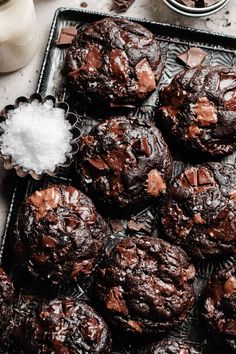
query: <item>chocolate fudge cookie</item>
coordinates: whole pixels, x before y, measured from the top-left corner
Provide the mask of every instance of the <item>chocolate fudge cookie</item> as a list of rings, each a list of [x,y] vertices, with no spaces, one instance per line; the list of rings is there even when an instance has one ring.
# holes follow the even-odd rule
[[[194,302],[193,285],[193,281],[195,274],[194,266],[190,264],[186,253],[180,248],[172,245],[160,239],[146,236],[148,237],[129,237],[119,242],[105,258],[103,263],[97,270],[96,292],[100,307],[107,319],[116,326],[126,332],[138,335],[160,335],[177,324],[185,318],[187,313],[191,308]]]
[[[202,258],[219,255],[232,254],[236,252],[236,169],[231,166],[224,165],[220,163],[208,163],[203,165],[198,165],[194,167],[189,167],[181,174],[172,180],[170,184],[168,193],[161,210],[163,228],[168,239],[187,250],[191,255]]]
[[[67,53],[65,61],[65,71],[71,85],[76,92],[88,99],[104,102],[111,106],[133,105],[146,99],[155,89],[160,78],[162,70],[161,54],[159,44],[151,32],[139,24],[122,19],[107,18],[82,27],[78,32],[78,34]]]
[[[24,353],[34,353],[38,354],[45,353],[51,354],[52,353],[79,353],[83,354],[92,353],[100,353],[102,354],[111,353],[111,337],[107,326],[103,319],[99,316],[95,310],[86,304],[73,298],[61,298],[50,301],[50,303],[37,304],[35,300],[22,302],[20,310],[21,314],[17,321],[17,327],[15,331],[14,339],[17,344],[24,349]]]
[[[154,343],[145,347],[142,348],[135,353],[139,354],[194,354],[201,353],[197,351],[197,350],[182,342],[171,339],[167,339],[160,342]]]
[[[122,116],[118,116],[103,122],[95,126],[88,135],[82,137],[80,141],[80,149],[77,158],[77,162],[78,178],[82,189],[92,196],[107,209],[111,212],[119,212],[119,210],[124,210],[130,212],[137,210],[153,202],[165,193],[167,184],[171,176],[172,170],[172,160],[167,146],[160,132],[155,126],[150,124],[146,121],[140,121],[137,117],[129,118]]]
[[[214,278],[209,281],[206,291],[206,295],[204,305],[204,316],[213,339],[219,346],[219,348],[223,348],[223,353],[236,353],[236,263],[227,269],[219,272]]]
[[[169,134],[173,136],[176,140],[197,151],[209,156],[226,155],[232,153],[236,148],[236,68],[230,68],[218,66],[204,66],[186,70],[176,75],[172,82],[160,92],[160,104],[158,117]]]
[[[8,344],[8,340],[10,323],[12,319],[13,315],[14,288],[13,285],[10,279],[6,274],[2,268],[0,268],[0,353]]]
[[[13,242],[14,250],[18,265],[29,273],[35,278],[56,285],[69,282],[73,279],[82,279],[91,274],[94,268],[95,264],[103,249],[104,243],[108,230],[106,223],[103,219],[97,212],[91,200],[78,190],[71,186],[57,185],[52,185],[45,189],[37,191],[30,195],[20,208],[16,224]]]

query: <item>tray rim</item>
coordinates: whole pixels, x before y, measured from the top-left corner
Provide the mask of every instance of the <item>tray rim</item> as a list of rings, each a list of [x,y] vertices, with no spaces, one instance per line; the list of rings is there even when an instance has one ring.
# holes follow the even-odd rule
[[[146,19],[142,18],[133,17],[127,16],[123,16],[101,12],[81,9],[73,7],[59,7],[55,12],[52,22],[44,54],[42,63],[40,68],[38,80],[36,88],[36,92],[39,93],[41,92],[41,88],[45,72],[46,65],[50,54],[50,50],[53,44],[53,38],[56,24],[59,18],[62,13],[71,11],[83,16],[83,15],[94,16],[101,18],[99,19],[105,18],[112,17],[110,18],[126,19],[146,25],[158,26],[160,28],[170,30],[174,30],[178,31],[177,38],[181,32],[185,35],[192,33],[195,34],[199,34],[199,36],[206,36],[215,40],[222,41],[220,40],[236,41],[236,36],[231,35],[227,35],[217,32],[212,32],[200,29],[195,28],[176,25],[163,22],[154,21],[150,21]],[[231,48],[235,51],[236,56],[236,50],[232,45],[222,46],[222,47]]]

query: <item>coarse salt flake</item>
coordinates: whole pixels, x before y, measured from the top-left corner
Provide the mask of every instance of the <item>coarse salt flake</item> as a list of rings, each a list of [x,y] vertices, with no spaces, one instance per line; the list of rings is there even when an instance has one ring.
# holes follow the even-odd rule
[[[65,110],[53,107],[53,103],[50,99],[44,103],[35,100],[30,103],[23,103],[17,108],[9,112],[6,121],[0,124],[4,132],[0,138],[1,152],[4,155],[11,156],[13,165],[20,165],[25,171],[33,170],[36,174],[40,174],[45,170],[53,172],[57,164],[61,164],[66,161],[66,157],[65,153],[71,151],[70,139],[72,139],[71,124],[65,118]]]

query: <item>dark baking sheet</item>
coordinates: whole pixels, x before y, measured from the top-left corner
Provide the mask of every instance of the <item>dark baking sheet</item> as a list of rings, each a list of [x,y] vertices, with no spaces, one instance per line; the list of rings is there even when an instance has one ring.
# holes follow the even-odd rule
[[[62,71],[66,50],[56,47],[55,42],[62,27],[74,26],[78,28],[86,23],[101,19],[108,15],[74,9],[60,8],[55,14],[38,82],[37,91],[43,95],[53,94],[60,100],[65,100],[69,102],[73,111],[78,114],[80,127],[83,134],[87,132],[97,121],[115,113],[136,114],[143,117],[153,117],[158,99],[158,91],[160,87],[168,83],[175,74],[184,68],[175,61],[177,54],[185,51],[188,47],[195,46],[203,48],[207,53],[206,64],[220,64],[228,66],[236,66],[235,37],[225,36],[171,25],[132,19],[144,25],[154,33],[161,44],[165,67],[158,89],[143,105],[132,109],[99,110],[87,106],[83,102],[79,102],[72,97],[66,87]],[[30,194],[37,189],[52,183],[73,183],[72,178],[73,165],[71,168],[61,172],[58,177],[45,177],[40,181],[34,181],[29,178],[17,178],[8,216],[4,235],[1,241],[0,258],[1,264],[13,277],[18,289],[22,287],[30,293],[45,295],[44,289],[33,285],[27,278],[21,278],[16,274],[12,274],[13,263],[10,241],[19,205]],[[202,290],[207,280],[216,269],[224,267],[236,261],[233,256],[225,259],[203,262],[195,262],[197,273],[195,284],[196,304],[186,320],[170,333],[169,336],[182,339],[187,342],[192,343],[202,351],[207,341],[205,330],[201,322],[201,312],[200,307]],[[134,216],[134,220],[146,220],[144,234],[155,234],[158,228],[158,220],[155,210],[151,207]],[[198,161],[198,156],[185,156],[180,153],[174,154],[174,175],[180,173],[186,165]],[[114,353],[126,353],[135,352],[135,344],[126,343],[126,339],[115,335]],[[72,294],[86,300],[88,295],[76,282],[57,290],[63,294]],[[128,227],[128,220],[122,220],[123,229],[116,232],[111,226],[112,236],[109,244],[110,248],[116,239],[125,237],[131,231]],[[235,165],[235,154],[223,159],[224,163]],[[47,296],[51,297],[55,295],[55,290],[47,289]],[[110,219],[110,226],[114,225],[114,221]],[[212,353],[216,353],[219,349],[213,349]]]

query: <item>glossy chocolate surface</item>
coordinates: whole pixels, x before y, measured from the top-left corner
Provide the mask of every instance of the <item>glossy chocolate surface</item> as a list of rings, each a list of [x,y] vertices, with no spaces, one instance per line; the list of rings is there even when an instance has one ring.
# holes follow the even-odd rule
[[[111,339],[109,330],[104,320],[99,316],[95,310],[86,304],[70,297],[62,298],[58,298],[46,303],[25,295],[20,302],[16,319],[16,327],[14,333],[15,346],[22,348],[24,353],[50,353],[76,354],[97,353],[106,354],[111,353]]]
[[[223,255],[232,254],[236,252],[236,205],[235,201],[236,179],[236,171],[234,167],[225,165],[218,163],[208,163],[206,164],[187,168],[183,173],[172,180],[166,199],[163,204],[161,211],[163,229],[168,239],[184,248],[188,252],[193,255],[202,258]]]
[[[26,202],[21,205],[18,215],[14,236],[13,245],[17,263],[19,268],[25,270],[35,278],[56,285],[69,282],[74,279],[82,279],[91,274],[98,259],[101,255],[108,230],[106,223],[97,212],[91,200],[78,190],[72,186],[56,185],[50,185],[46,189],[37,191],[27,198]]]
[[[160,92],[160,102],[159,113],[157,117],[166,129],[167,133],[186,146],[202,154],[210,156],[220,156],[232,153],[236,148],[236,69],[217,66],[203,66],[186,70],[176,75],[172,82]]]
[[[151,335],[155,334],[157,336],[171,328],[184,319],[188,310],[192,307],[194,299],[193,290],[193,281],[195,274],[194,266],[190,264],[187,255],[183,250],[160,239],[146,236],[148,237],[129,237],[119,242],[105,258],[103,263],[99,268],[97,272],[96,292],[100,303],[107,319],[119,328],[126,332],[138,335]]]
[[[93,198],[101,203],[111,213],[114,211],[125,210],[129,212],[140,209],[153,202],[158,198],[165,194],[168,182],[171,176],[172,168],[172,160],[167,146],[159,130],[153,125],[136,117],[130,118],[119,116],[103,122],[94,127],[88,135],[82,137],[80,141],[80,149],[77,158],[77,169],[78,179],[82,189],[86,191]]]
[[[191,348],[189,345],[184,343],[180,341],[177,341],[173,339],[167,339],[160,342],[154,343],[145,347],[144,347],[137,351],[137,354],[196,354],[200,353],[195,348]]]
[[[212,278],[209,282],[205,292],[204,312],[204,316],[214,341],[224,348],[225,353],[236,353],[236,265],[235,263],[227,269],[221,271]]]
[[[152,33],[141,25],[133,23],[124,19],[114,19],[108,18],[85,26],[79,30],[78,34],[67,54],[65,64],[65,71],[73,90],[88,99],[89,98],[96,101],[101,101],[111,106],[133,104],[144,101],[155,89],[160,77],[162,69],[161,56],[159,44]]]

